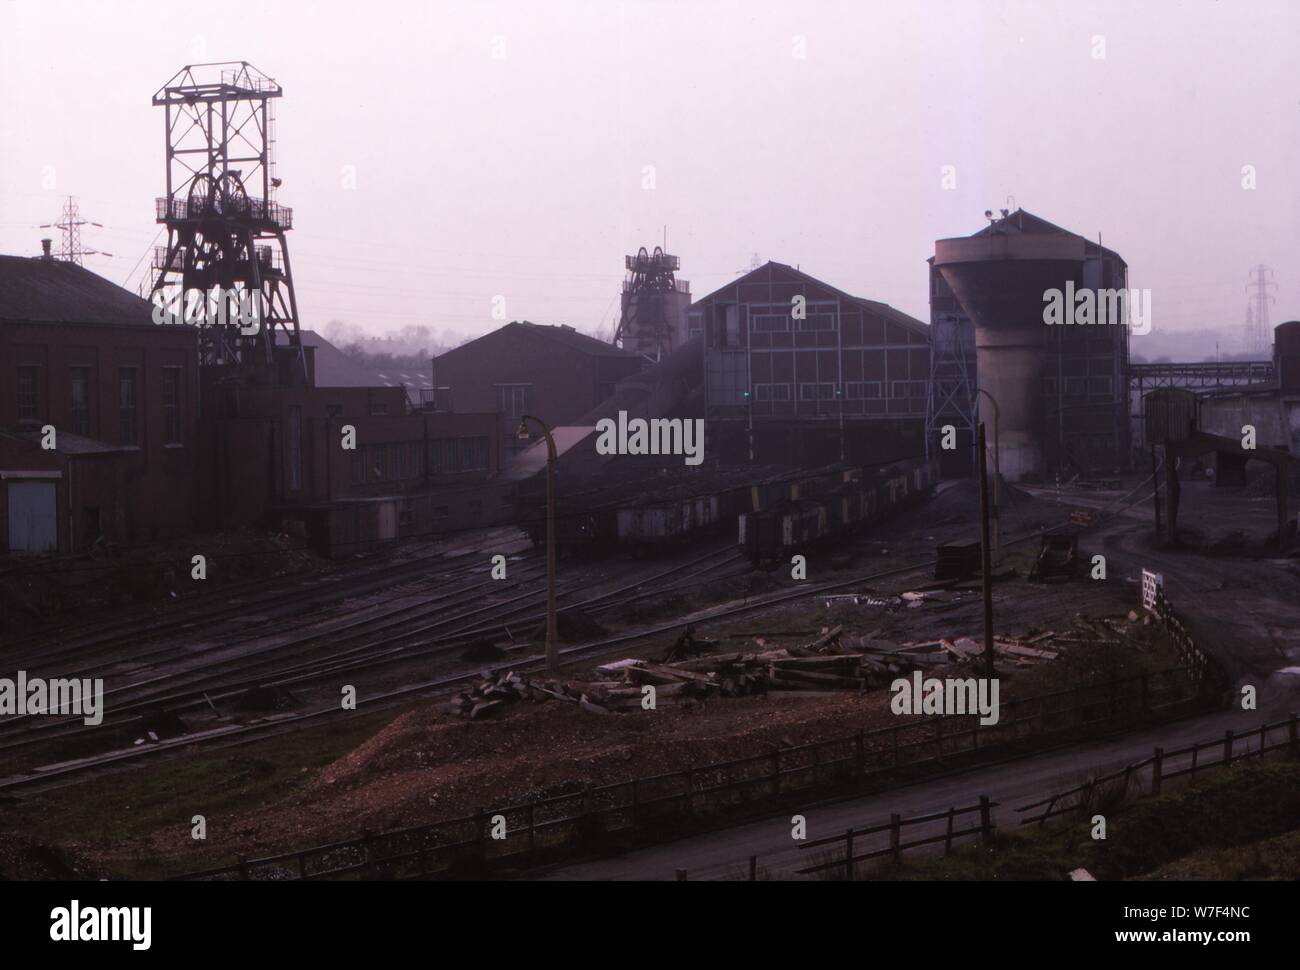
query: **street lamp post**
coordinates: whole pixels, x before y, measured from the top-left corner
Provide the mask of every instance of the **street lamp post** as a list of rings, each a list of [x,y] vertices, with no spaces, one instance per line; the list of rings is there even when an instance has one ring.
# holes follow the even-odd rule
[[[977,387],[976,392],[987,397],[993,408],[993,432],[994,477],[992,489],[991,530],[991,543],[993,559],[997,562],[1000,558],[1000,531],[999,527],[1000,513],[999,495],[1000,475],[1000,457],[999,436],[1000,410],[996,399],[985,389]],[[980,448],[984,447],[981,441]]]
[[[545,438],[548,453],[546,478],[547,508],[546,540],[547,546],[547,585],[546,662],[548,670],[554,671],[559,667],[558,657],[556,619],[556,557],[555,534],[555,466],[557,455],[555,444],[549,428],[538,418],[526,415],[521,418],[518,430],[518,438],[528,437],[527,422],[532,421],[539,426]]]

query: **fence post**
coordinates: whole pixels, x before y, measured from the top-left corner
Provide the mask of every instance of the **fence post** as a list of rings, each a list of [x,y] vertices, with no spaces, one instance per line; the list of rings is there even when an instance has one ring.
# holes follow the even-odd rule
[[[675,870],[676,881],[687,881],[687,869],[683,868],[679,868]]]
[[[890,820],[890,850],[895,864],[899,863],[901,856],[901,816],[896,813],[891,813]]]
[[[362,848],[364,859],[364,866],[367,876],[373,878],[374,872],[374,855],[372,847],[372,843],[373,833],[368,829],[362,829]]]
[[[1289,716],[1288,728],[1290,745],[1294,753],[1300,754],[1300,723],[1298,720],[1297,713],[1291,712]]]
[[[846,881],[853,881],[854,877],[854,866],[853,862],[854,850],[854,830],[850,827],[846,832],[846,856],[845,860],[846,870]]]
[[[1049,818],[1051,817],[1054,806],[1058,796],[1054,792],[1044,813],[1039,819],[1040,827],[1044,826]]]
[[[1225,730],[1224,747],[1224,765],[1228,766],[1232,765],[1234,733],[1231,729]]]
[[[945,857],[951,854],[953,832],[955,807],[950,807],[947,819],[947,828],[945,840],[945,847],[944,851]]]
[[[1164,753],[1162,748],[1158,746],[1154,748],[1153,759],[1151,793],[1154,796],[1159,795],[1161,791],[1163,772],[1163,765]]]
[[[757,881],[757,855],[751,855],[749,861],[749,882]]]
[[[993,832],[993,822],[991,814],[991,806],[990,801],[987,795],[980,795],[980,802],[981,832],[981,840],[984,841],[990,840]]]
[[[536,820],[535,816],[536,800],[530,800],[528,807],[528,821],[529,843],[528,851],[530,864],[534,861],[536,852]]]
[[[249,878],[249,872],[246,857],[242,856],[238,856],[238,867],[241,880],[247,881]]]

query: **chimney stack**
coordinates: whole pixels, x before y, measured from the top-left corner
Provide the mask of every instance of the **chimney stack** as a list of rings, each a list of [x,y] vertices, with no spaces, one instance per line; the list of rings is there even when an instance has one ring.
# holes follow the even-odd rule
[[[52,260],[52,255],[51,251],[52,239],[48,238],[44,238],[41,240],[42,246],[42,258],[46,260]]]

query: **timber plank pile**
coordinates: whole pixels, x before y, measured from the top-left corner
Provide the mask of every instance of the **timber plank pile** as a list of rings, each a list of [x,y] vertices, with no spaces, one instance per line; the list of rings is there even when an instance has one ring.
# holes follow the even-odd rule
[[[862,691],[885,684],[931,661],[926,654],[843,634],[842,627],[833,627],[804,645],[771,648],[760,638],[755,641],[760,650],[716,654],[670,663],[630,658],[603,665],[595,671],[600,680],[586,681],[533,678],[518,672],[484,671],[479,680],[448,703],[447,708],[453,714],[471,719],[482,719],[510,703],[560,700],[597,714],[644,709],[645,687],[653,686],[655,706],[692,703],[708,697],[736,697],[776,690],[831,691]]]
[[[1020,637],[995,636],[993,646],[997,659],[1019,666],[1029,666],[1056,660],[1063,650],[1079,644],[1134,647],[1143,650],[1149,648],[1152,631],[1150,618],[1130,612],[1125,622],[1104,618],[1090,618],[1076,613],[1072,626],[1063,632],[1049,630],[1027,634]],[[978,635],[910,642],[899,648],[905,655],[915,657],[920,664],[966,664],[980,661],[985,653],[982,633]]]

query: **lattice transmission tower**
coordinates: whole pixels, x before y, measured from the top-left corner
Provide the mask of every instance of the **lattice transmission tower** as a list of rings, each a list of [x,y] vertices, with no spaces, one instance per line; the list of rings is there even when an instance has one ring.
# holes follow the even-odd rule
[[[1269,317],[1269,304],[1275,302],[1275,298],[1269,291],[1278,287],[1273,278],[1273,269],[1263,264],[1259,264],[1251,270],[1246,290],[1251,294],[1247,313],[1245,345],[1248,352],[1270,354],[1272,346],[1272,336]]]
[[[112,256],[113,254],[100,250],[83,248],[81,244],[81,228],[85,226],[103,228],[102,224],[82,218],[77,202],[73,196],[68,196],[63,207],[60,221],[50,224],[41,224],[39,228],[57,228],[61,230],[61,242],[59,252],[59,259],[71,262],[79,266],[83,265],[82,257],[88,255],[97,255]]]

